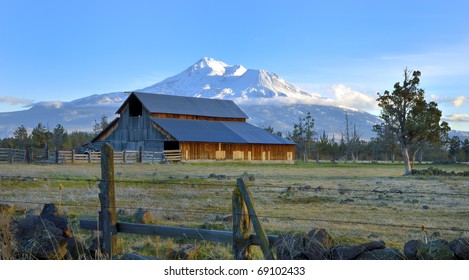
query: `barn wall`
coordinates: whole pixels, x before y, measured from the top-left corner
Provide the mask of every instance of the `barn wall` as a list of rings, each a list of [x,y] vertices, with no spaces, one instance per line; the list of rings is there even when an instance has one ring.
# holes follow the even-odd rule
[[[236,160],[294,160],[295,149],[295,145],[280,145],[258,144],[244,144],[222,143],[211,143],[189,142],[181,142],[181,153],[184,160],[206,159],[211,160],[221,159]]]
[[[244,122],[247,120],[244,118],[237,118],[217,117],[202,116],[188,115],[177,114],[161,113],[151,113],[151,116],[155,118],[172,118],[190,120],[198,120],[219,121],[229,121],[240,122]]]
[[[137,116],[131,117],[129,114],[129,107],[128,103],[123,109],[119,120],[116,127],[103,141],[112,145],[115,150],[136,150],[140,147],[145,150],[152,151],[163,151],[163,142],[170,139],[153,127],[149,112],[143,109],[141,116]]]

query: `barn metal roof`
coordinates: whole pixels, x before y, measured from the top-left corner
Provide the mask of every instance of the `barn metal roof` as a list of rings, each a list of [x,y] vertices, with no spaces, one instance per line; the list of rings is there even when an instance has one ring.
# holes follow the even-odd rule
[[[136,96],[147,110],[151,113],[157,113],[180,114],[199,116],[221,117],[232,118],[249,118],[233,101],[229,100],[212,99],[191,97],[169,95],[137,92],[133,92],[132,94]],[[120,112],[124,105],[117,111]]]
[[[295,143],[271,133],[245,122],[224,122],[214,121],[192,120],[161,118],[151,118],[156,124],[179,141],[196,142],[219,142],[245,144],[287,144],[294,145]]]

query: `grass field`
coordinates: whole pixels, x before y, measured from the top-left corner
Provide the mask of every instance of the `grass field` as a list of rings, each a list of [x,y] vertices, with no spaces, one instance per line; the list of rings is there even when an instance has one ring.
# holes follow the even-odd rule
[[[356,244],[373,240],[384,240],[389,247],[401,249],[406,241],[420,238],[422,224],[429,228],[429,234],[436,231],[446,240],[469,235],[469,181],[467,177],[453,176],[402,176],[404,166],[397,164],[371,164],[357,163],[339,164],[317,163],[288,165],[274,164],[222,163],[195,163],[191,164],[150,164],[116,165],[116,203],[119,210],[118,220],[132,221],[132,216],[139,207],[152,212],[154,224],[231,230],[231,223],[217,220],[217,215],[222,217],[231,214],[231,195],[237,178],[246,173],[256,178],[248,184],[253,194],[257,210],[268,233],[307,232],[313,228],[325,228],[339,244]],[[57,203],[69,216],[74,234],[85,239],[92,234],[77,227],[79,218],[96,219],[99,208],[98,193],[98,182],[101,170],[99,164],[69,165],[15,165],[1,164],[0,169],[0,203],[15,204],[15,219],[25,214],[27,209],[34,209],[38,214],[44,203]],[[164,258],[170,249],[185,241],[121,234],[119,238],[120,249],[124,252],[134,252]],[[231,257],[229,245],[217,244],[204,244],[194,258],[211,259],[227,259]],[[469,165],[443,165],[434,167],[448,171],[469,171]],[[416,168],[425,169],[431,165],[423,165]]]

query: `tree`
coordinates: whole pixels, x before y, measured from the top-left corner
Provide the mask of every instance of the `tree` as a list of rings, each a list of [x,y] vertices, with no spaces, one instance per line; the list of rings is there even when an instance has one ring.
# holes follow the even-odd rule
[[[28,146],[30,139],[27,131],[23,124],[21,126],[16,129],[13,133],[14,142],[20,147],[24,148],[27,146]]]
[[[454,136],[449,140],[448,147],[449,145],[448,150],[452,162],[455,163],[457,162],[457,156],[459,152],[460,148],[462,142],[460,140],[458,136]]]
[[[101,121],[98,123],[95,119],[95,123],[93,126],[93,131],[95,135],[97,135],[103,131],[105,129],[106,129],[109,124],[108,119],[108,118],[104,113],[101,117]]]
[[[464,154],[464,160],[465,162],[469,162],[469,139],[465,139],[462,143],[462,147],[461,148]]]
[[[68,135],[64,128],[61,124],[57,124],[52,133],[52,142],[56,148],[64,148],[65,144],[66,144]]]
[[[51,132],[40,122],[32,131],[31,137],[33,142],[33,145],[37,147],[45,147],[48,145],[51,138]]]
[[[380,116],[384,121],[383,125],[395,136],[399,143],[401,149],[405,167],[405,174],[411,174],[413,163],[418,152],[425,143],[439,141],[441,138],[446,137],[450,129],[446,122],[440,122],[442,114],[438,108],[436,102],[426,102],[423,89],[419,88],[420,78],[421,74],[420,71],[411,71],[405,68],[404,73],[404,79],[402,83],[395,83],[393,92],[385,91],[382,95],[378,92],[378,104],[381,108],[381,112]],[[412,154],[412,162],[409,155]]]
[[[309,111],[306,117],[299,117],[299,124],[294,124],[293,131],[287,138],[297,143],[297,150],[300,152],[298,153],[303,155],[303,161],[307,162],[308,158],[308,154],[314,139],[313,138],[315,134],[314,127],[314,120]]]

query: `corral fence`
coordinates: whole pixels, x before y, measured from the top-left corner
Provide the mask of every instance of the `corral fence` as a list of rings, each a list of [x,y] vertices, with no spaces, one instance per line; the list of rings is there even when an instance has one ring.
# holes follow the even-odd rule
[[[99,196],[100,204],[99,221],[87,220],[80,220],[80,225],[81,229],[102,231],[103,237],[102,251],[111,260],[117,246],[117,237],[118,233],[123,233],[167,237],[192,239],[233,244],[233,251],[234,259],[251,259],[251,255],[250,246],[255,245],[260,246],[265,258],[270,260],[274,259],[271,249],[272,245],[278,240],[278,236],[267,235],[261,221],[257,216],[252,195],[245,183],[245,179],[241,178],[237,179],[237,185],[232,195],[232,205],[233,227],[232,231],[210,230],[191,228],[152,225],[132,223],[117,222],[116,215],[115,185],[114,172],[115,155],[111,146],[107,144],[103,144],[101,150],[102,155],[101,160],[101,181],[99,185],[100,192]],[[251,235],[251,223],[256,233]]]
[[[75,149],[71,150],[54,150],[31,148],[25,149],[0,148],[0,162],[13,164],[18,163],[44,163],[59,164],[82,163],[101,163],[101,151],[90,151],[82,153],[78,153]],[[114,152],[114,163],[120,164],[143,163],[154,163],[166,160],[171,161],[180,161],[180,151],[166,151],[162,152],[156,151],[147,151],[141,149],[137,150],[127,150],[116,152]]]

